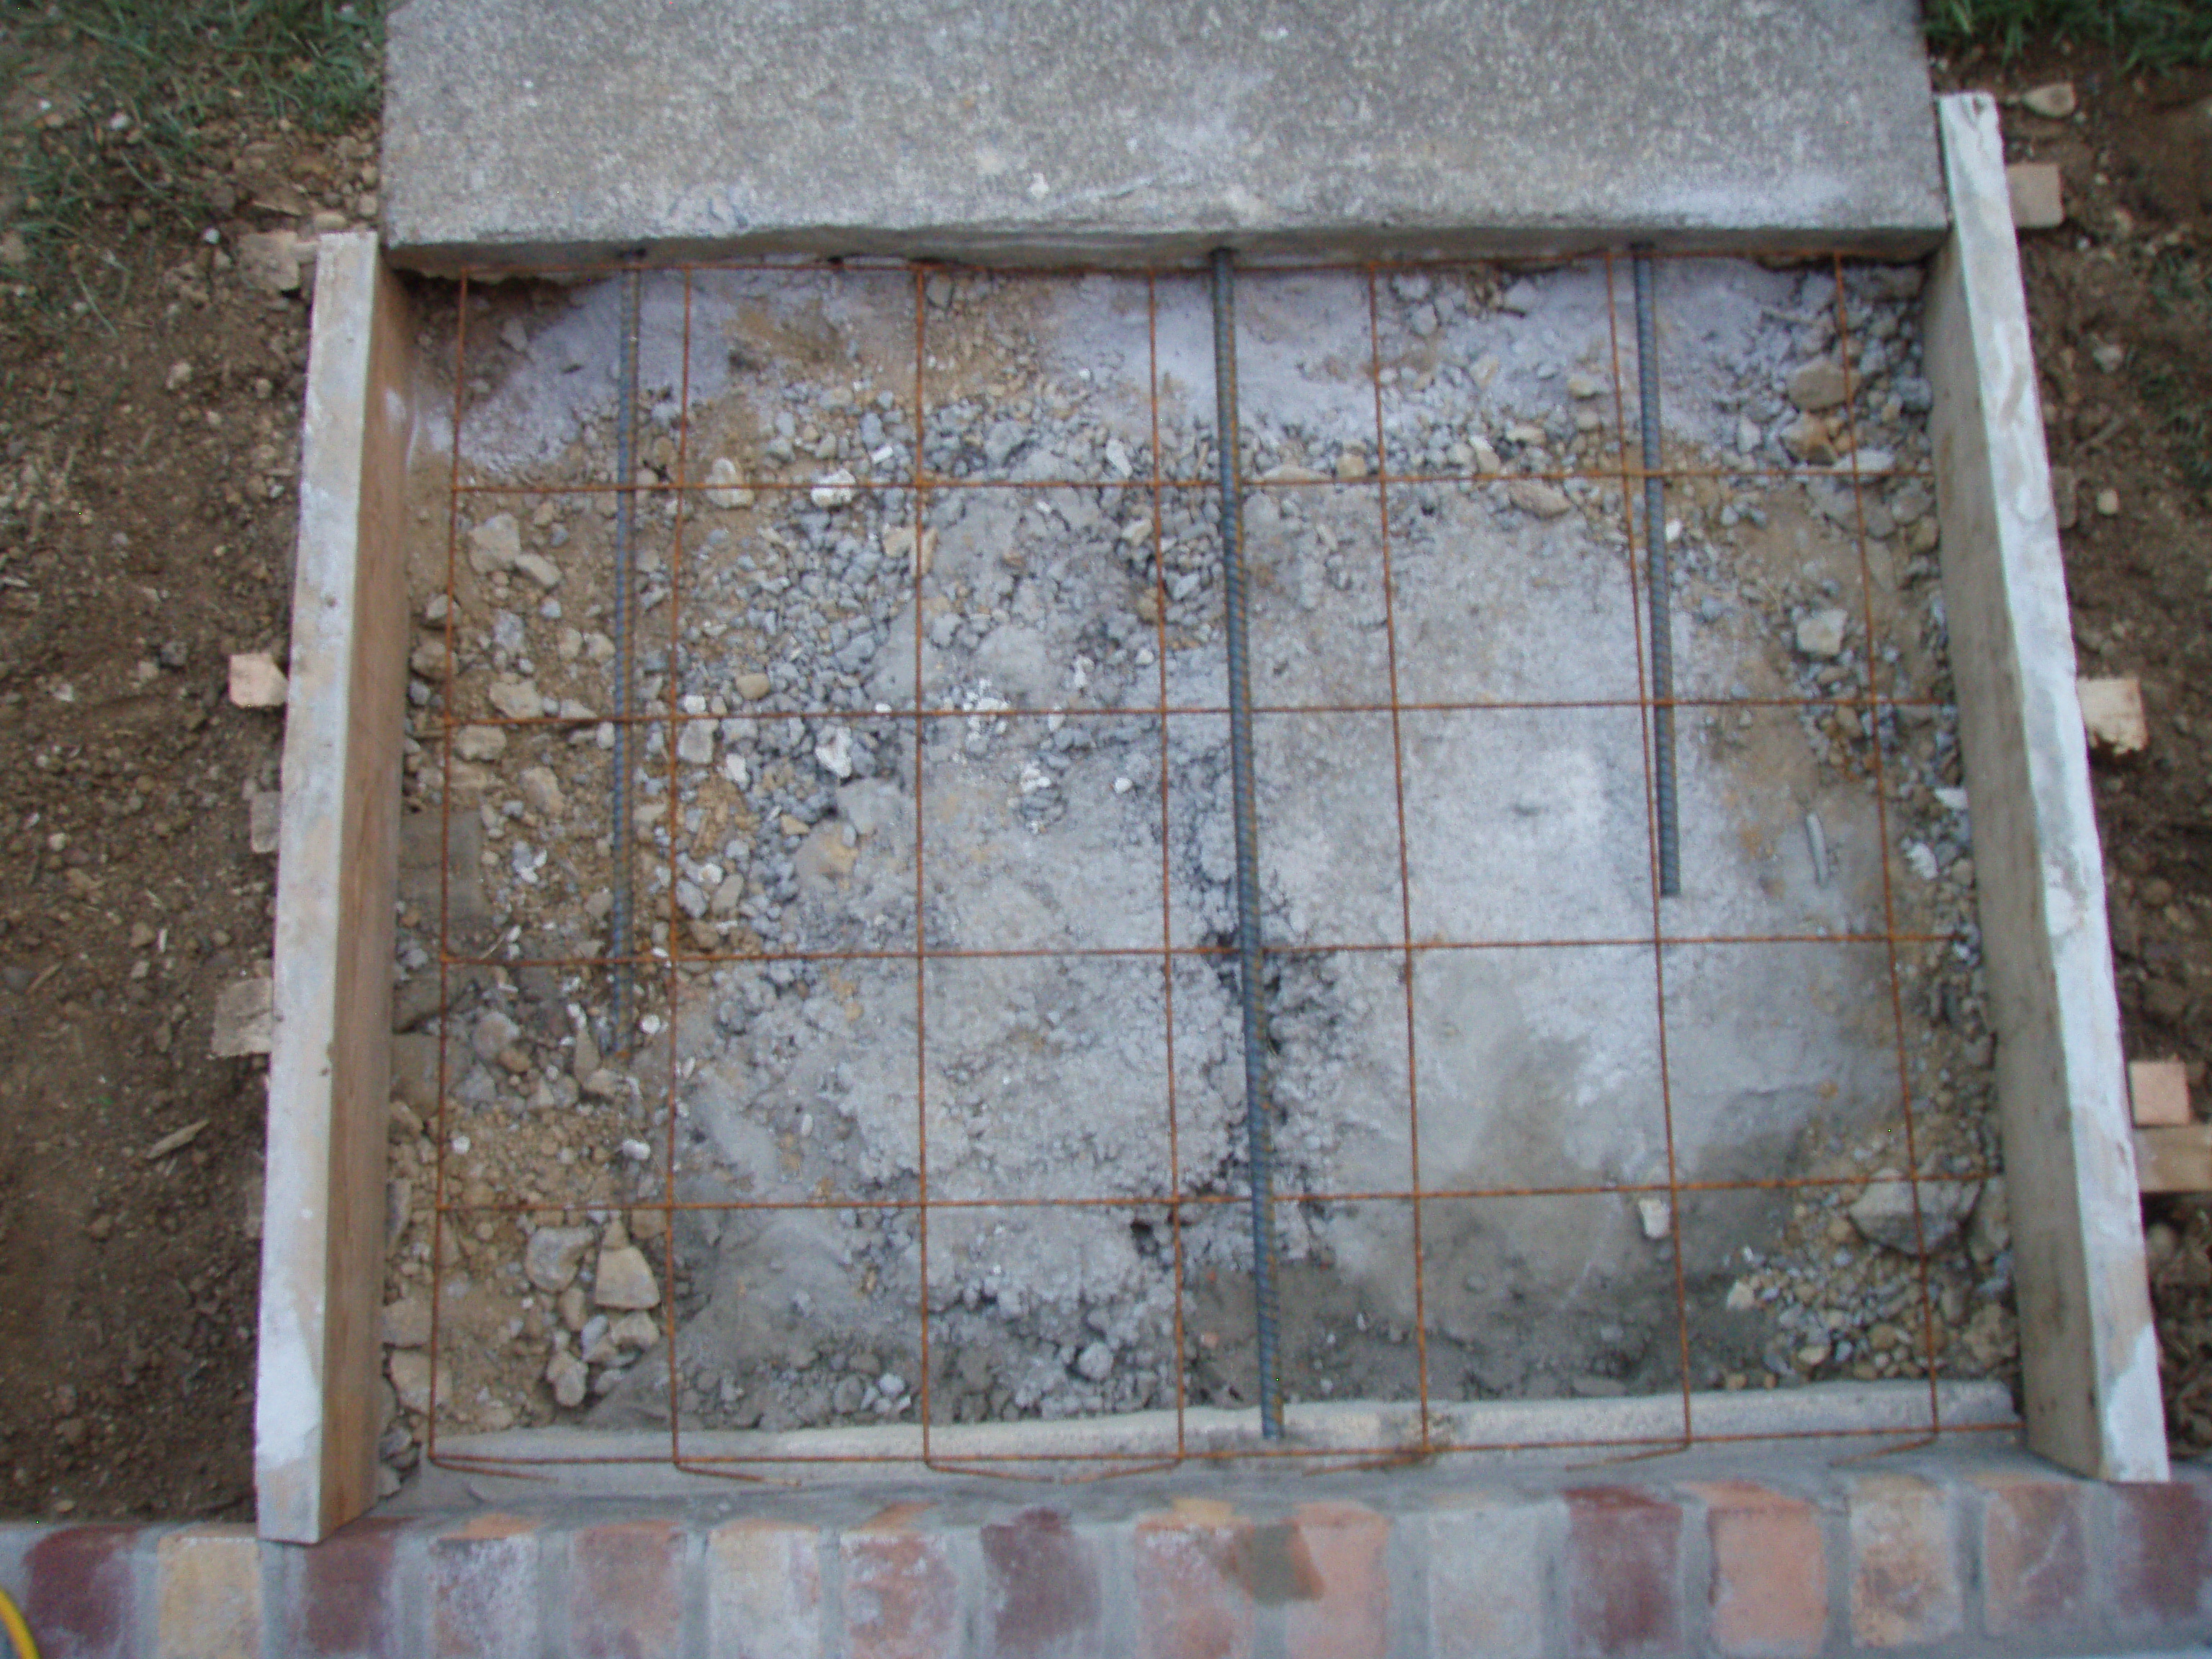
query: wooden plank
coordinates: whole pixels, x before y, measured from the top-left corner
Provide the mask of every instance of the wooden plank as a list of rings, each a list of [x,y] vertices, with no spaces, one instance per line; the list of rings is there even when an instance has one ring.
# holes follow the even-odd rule
[[[301,461],[301,498],[283,783],[256,1434],[258,1528],[264,1538],[313,1543],[365,1510],[375,1500],[378,1318],[382,1267],[392,957],[405,660],[404,466],[411,432],[412,319],[404,291],[383,265],[373,234],[325,236],[319,245]]]
[[[2146,1194],[2212,1193],[2212,1124],[2191,1124],[2183,1127],[2141,1127],[2135,1130],[2134,1139],[2140,1192]]]
[[[1945,599],[1972,820],[1979,915],[1998,1050],[1997,1079],[2023,1344],[2023,1389],[2030,1445],[2058,1464],[2100,1479],[2165,1480],[2168,1464],[2145,1268],[2124,1063],[2069,608],[1996,105],[1984,94],[1961,94],[1938,100],[1954,229],[1933,270],[1925,321]]]

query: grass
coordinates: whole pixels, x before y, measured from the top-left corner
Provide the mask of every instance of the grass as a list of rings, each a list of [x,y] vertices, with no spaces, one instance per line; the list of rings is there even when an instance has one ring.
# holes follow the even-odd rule
[[[2008,60],[2038,40],[2063,36],[2078,42],[2100,44],[2113,49],[2130,69],[2212,64],[2212,4],[2204,0],[1928,0],[1924,21],[1929,45],[1942,52],[1981,45]]]
[[[138,228],[165,222],[179,229],[206,222],[199,185],[210,132],[240,119],[263,126],[283,121],[316,134],[341,131],[374,114],[380,103],[383,0],[0,0],[0,88],[40,74],[53,88],[47,118],[11,134],[0,161],[0,209],[28,255],[27,295],[43,308],[90,301],[100,258],[76,246],[95,213],[121,210]]]

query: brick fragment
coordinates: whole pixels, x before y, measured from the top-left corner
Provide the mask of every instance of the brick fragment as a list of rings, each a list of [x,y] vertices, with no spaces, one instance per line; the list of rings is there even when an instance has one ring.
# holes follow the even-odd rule
[[[1711,1641],[1720,1653],[1752,1659],[1817,1654],[1826,1640],[1828,1592],[1826,1553],[1818,1510],[1810,1502],[1749,1482],[1729,1481],[1692,1486],[1707,1505],[1707,1528],[1711,1561],[1708,1614]]]
[[[1568,1546],[1565,1559],[1569,1651],[1577,1655],[1606,1656],[1672,1652],[1681,1645],[1682,1621],[1680,1563],[1681,1511],[1678,1504],[1638,1488],[1612,1486],[1571,1490],[1564,1494],[1568,1509]]]
[[[537,1584],[540,1540],[537,1523],[523,1517],[494,1513],[478,1516],[434,1540],[431,1547],[433,1649],[443,1659],[495,1659],[496,1655],[532,1659],[541,1652]]]
[[[1862,1647],[1887,1648],[1933,1643],[1957,1634],[1963,1626],[1963,1596],[1951,1531],[1948,1495],[1941,1488],[1911,1476],[1881,1475],[1863,1478],[1853,1484],[1849,1499],[1849,1526],[1852,1566],[1850,1614],[1853,1641]]]
[[[131,1557],[142,1530],[135,1526],[96,1524],[60,1529],[48,1534],[27,1551],[25,1564],[27,1589],[22,1609],[45,1653],[100,1659],[131,1653],[137,1646]]]
[[[1379,1659],[1388,1650],[1390,1599],[1385,1559],[1390,1528],[1389,1519],[1364,1506],[1341,1503],[1310,1503],[1298,1505],[1292,1515],[1291,1547],[1300,1566],[1300,1580],[1309,1593],[1285,1602],[1283,1613],[1285,1649],[1291,1659]]]
[[[1552,1563],[1564,1526],[1564,1509],[1555,1501],[1524,1503],[1479,1498],[1432,1513],[1419,1524],[1425,1528],[1428,1570],[1427,1651],[1440,1655],[1481,1656],[1481,1659],[1540,1659],[1555,1649],[1546,1611]]]
[[[681,1651],[684,1538],[681,1528],[672,1521],[646,1519],[604,1524],[579,1530],[569,1540],[569,1622],[571,1650],[578,1659],[656,1659],[656,1656],[674,1656]]]
[[[951,1659],[961,1650],[959,1583],[944,1537],[908,1530],[902,1521],[879,1530],[863,1528],[846,1534],[841,1540],[844,1574],[844,1623],[849,1650],[854,1659]]]
[[[1098,1564],[1091,1546],[1070,1526],[1066,1513],[1042,1507],[1024,1510],[1009,1522],[989,1524],[981,1528],[981,1541],[987,1572],[994,1654],[1004,1659],[1103,1652]]]
[[[1984,1632],[1991,1636],[2063,1631],[2081,1626],[2092,1604],[2092,1584],[2081,1487],[2064,1480],[2018,1480],[1990,1485],[1984,1499],[1979,1542]]]
[[[731,1659],[818,1659],[823,1650],[819,1558],[820,1539],[815,1529],[763,1519],[733,1521],[714,1529],[708,1541],[709,1650]]]
[[[282,1652],[305,1659],[354,1659],[354,1656],[398,1656],[404,1652],[397,1583],[397,1547],[403,1522],[365,1517],[347,1526],[315,1547],[288,1552],[293,1564],[289,1589],[278,1612]]]
[[[1248,1659],[1254,1649],[1254,1622],[1251,1571],[1254,1526],[1226,1504],[1206,1499],[1178,1500],[1171,1510],[1146,1516],[1136,1526],[1132,1548],[1138,1651],[1143,1659]]]
[[[157,1643],[163,1659],[258,1659],[262,1650],[263,1602],[259,1542],[252,1528],[240,1526],[195,1527],[162,1537],[157,1547]]]
[[[2197,1619],[2212,1610],[2212,1490],[2191,1481],[2115,1485],[2105,1488],[2110,1521],[2110,1620],[2115,1628],[2138,1631]]]

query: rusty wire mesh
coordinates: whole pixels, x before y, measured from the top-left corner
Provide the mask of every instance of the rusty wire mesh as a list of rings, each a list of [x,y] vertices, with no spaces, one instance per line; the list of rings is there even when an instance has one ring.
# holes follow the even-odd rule
[[[1683,1250],[1673,1249],[1674,1293],[1680,1395],[1679,1432],[1655,1437],[1546,1438],[1540,1442],[1463,1442],[1443,1431],[1432,1415],[1421,1231],[1424,1211],[1437,1204],[1642,1195],[1668,1199],[1674,1214],[1686,1193],[1844,1188],[1865,1177],[1778,1175],[1696,1181],[1677,1170],[1667,1050],[1668,950],[1686,946],[1789,946],[1813,951],[1879,947],[1886,955],[1888,1010],[1916,1238],[1918,1306],[1911,1369],[1926,1382],[1925,1405],[1920,1421],[1902,1431],[1893,1427],[1839,1431],[1909,1444],[1946,1430],[1938,1383],[1942,1374],[1921,1200],[1924,1174],[1917,1141],[1899,957],[1901,948],[1952,942],[1957,930],[1915,930],[1900,924],[1882,741],[1869,744],[1874,799],[1881,830],[1881,927],[1875,931],[1716,934],[1670,932],[1656,884],[1656,831],[1651,792],[1651,713],[1659,705],[1649,685],[1644,521],[1635,507],[1646,472],[1635,453],[1633,375],[1624,378],[1621,290],[1626,255],[1601,254],[1612,334],[1610,386],[1615,439],[1612,464],[1535,471],[1391,470],[1376,285],[1397,271],[1446,269],[1438,264],[1267,266],[1246,273],[1248,283],[1312,272],[1353,273],[1364,280],[1376,465],[1367,477],[1240,480],[1245,500],[1261,489],[1371,489],[1376,492],[1389,695],[1382,699],[1254,704],[1257,715],[1388,716],[1395,825],[1398,939],[1269,945],[1270,952],[1355,954],[1392,959],[1402,989],[1410,1179],[1404,1188],[1358,1191],[1280,1191],[1278,1205],[1395,1203],[1409,1208],[1413,1247],[1404,1267],[1416,1310],[1411,1333],[1418,1346],[1418,1428],[1412,1437],[1364,1447],[1330,1447],[1331,1462],[1394,1461],[1540,1444],[1602,1455],[1653,1455],[1686,1448],[1693,1443],[1835,1435],[1835,1428],[1778,1430],[1749,1436],[1699,1432],[1692,1420],[1688,1295]],[[676,1213],[684,1210],[882,1209],[912,1212],[922,1266],[914,1318],[920,1356],[919,1462],[931,1468],[1012,1472],[1058,1460],[1110,1471],[1157,1468],[1184,1460],[1310,1458],[1311,1451],[1292,1440],[1228,1447],[1186,1443],[1184,1213],[1208,1205],[1243,1205],[1243,1196],[1185,1190],[1179,1171],[1175,1066],[1175,964],[1188,958],[1218,962],[1234,954],[1234,945],[1178,940],[1170,902],[1168,745],[1160,742],[1161,904],[1157,945],[1072,947],[954,947],[931,944],[924,924],[923,730],[929,721],[965,717],[966,708],[932,704],[922,672],[922,568],[915,570],[915,693],[912,706],[895,712],[912,726],[915,796],[915,934],[898,948],[720,951],[689,948],[669,890],[667,948],[637,946],[590,955],[519,958],[453,949],[441,913],[438,970],[444,1000],[455,971],[495,965],[609,970],[626,964],[641,982],[658,986],[669,1013],[654,1041],[669,1045],[666,1130],[660,1160],[659,1196],[624,1206],[635,1217],[657,1215],[670,1293],[661,1298],[670,1407],[666,1452],[649,1460],[594,1451],[586,1438],[571,1454],[492,1457],[477,1450],[440,1450],[434,1367],[426,1455],[434,1463],[514,1474],[530,1466],[650,1462],[702,1474],[738,1474],[738,1468],[798,1462],[909,1463],[909,1452],[749,1452],[733,1456],[686,1447],[677,1362]],[[948,1198],[932,1194],[927,1063],[917,1066],[918,1188],[912,1197],[826,1196],[693,1203],[678,1200],[677,1067],[672,1061],[685,970],[725,963],[909,961],[914,966],[916,1048],[926,1061],[932,964],[962,958],[1040,959],[1090,957],[1158,963],[1168,1060],[1158,1129],[1172,1178],[1165,1192],[1048,1198],[1018,1192]],[[950,1455],[933,1445],[929,1216],[948,1209],[1104,1206],[1164,1210],[1170,1224],[1176,1427],[1172,1455],[1148,1449]],[[1664,1182],[1523,1185],[1502,1169],[1495,1183],[1430,1188],[1423,1183],[1414,988],[1424,961],[1439,952],[1646,949],[1653,952],[1657,1076],[1667,1142]],[[1635,709],[1641,719],[1646,822],[1651,837],[1648,930],[1592,939],[1450,938],[1416,934],[1407,832],[1406,739],[1401,722],[1411,714]],[[1392,487],[1572,478],[1620,490],[1628,543],[1619,574],[1635,623],[1638,696],[1621,698],[1413,700],[1399,696],[1400,623],[1392,570]],[[903,273],[914,295],[912,382],[905,399],[914,434],[914,466],[909,477],[859,480],[860,487],[893,489],[908,496],[918,541],[930,498],[947,492],[1016,489],[1147,490],[1152,496],[1157,699],[1126,707],[1040,708],[1007,711],[1011,719],[1221,716],[1226,708],[1169,701],[1165,561],[1160,556],[1164,502],[1170,491],[1205,495],[1214,486],[1206,478],[1162,476],[1158,340],[1158,295],[1163,283],[1192,280],[1189,270],[1115,271],[1109,275],[1143,281],[1153,392],[1150,477],[1018,480],[934,476],[925,468],[931,389],[926,285],[939,268],[914,265],[848,268]],[[634,491],[672,495],[680,502],[706,486],[690,450],[691,295],[700,272],[755,270],[822,274],[823,267],[720,261],[654,267],[655,276],[679,276],[684,288],[676,462],[667,482],[641,482],[635,477],[556,488],[485,483],[465,477],[464,394],[469,380],[471,277],[459,279],[454,377],[453,470],[447,503],[446,601],[455,613],[464,505],[472,497]],[[1843,407],[1852,426],[1850,453],[1834,466],[1663,465],[1656,476],[1672,481],[1697,478],[1829,479],[1849,487],[1856,512],[1860,586],[1855,610],[1870,642],[1883,638],[1869,552],[1866,492],[1892,478],[1929,476],[1910,466],[1863,473],[1858,465],[1856,368],[1841,256],[1834,258],[1837,354],[1847,378]],[[1888,694],[1872,676],[1863,693],[1829,698],[1676,696],[1668,705],[1686,709],[1753,710],[1849,707],[1864,719],[1869,732],[1885,710],[1932,706],[1941,700]],[[531,1201],[504,1206],[469,1205],[447,1174],[450,1143],[442,1103],[438,1128],[432,1271],[432,1352],[442,1301],[443,1230],[485,1208],[510,1212],[546,1207]],[[678,704],[679,678],[671,672],[663,707],[641,708],[623,717],[632,726],[674,728],[686,720],[804,720],[850,716],[851,710],[788,705],[736,709],[727,715],[686,714]],[[455,713],[454,663],[449,626],[442,719],[433,728],[440,763],[451,775],[454,732],[464,726],[557,729],[572,723],[552,713],[535,719]],[[672,665],[680,647],[685,513],[676,515],[666,605]],[[735,482],[765,496],[812,488],[811,480],[748,476]],[[1072,270],[994,273],[1003,279],[1040,283],[1096,273]],[[629,266],[542,273],[568,280],[621,275]],[[441,1103],[451,1100],[446,1052],[451,1031],[440,1038]],[[1944,1180],[1985,1180],[1994,1170],[1972,1170]],[[444,788],[441,810],[451,822],[453,790]],[[672,788],[677,766],[676,744],[666,744]]]

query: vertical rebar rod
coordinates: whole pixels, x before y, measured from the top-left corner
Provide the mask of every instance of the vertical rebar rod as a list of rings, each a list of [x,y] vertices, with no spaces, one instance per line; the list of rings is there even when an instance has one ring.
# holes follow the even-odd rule
[[[1273,1274],[1274,1233],[1271,1114],[1263,996],[1264,956],[1261,937],[1245,582],[1242,549],[1235,335],[1233,255],[1224,248],[1212,254],[1212,301],[1217,387],[1217,428],[1238,927],[1237,939],[1253,1242],[1258,1384],[1263,1437],[1273,1440],[1283,1435],[1277,1363],[1279,1316]]]
[[[1660,416],[1660,398],[1652,261],[1648,252],[1637,252],[1633,259],[1650,639],[1653,706],[1654,783],[1656,809],[1660,893],[1666,897],[1680,895],[1680,870],[1671,648],[1670,570],[1666,534]]]
[[[612,759],[611,902],[612,977],[612,1053],[629,1052],[631,969],[627,959],[634,952],[629,725],[633,675],[629,598],[635,507],[635,453],[638,397],[641,276],[634,270],[625,275],[618,373],[620,402],[616,420],[616,510],[612,574],[611,624],[615,672]]]

